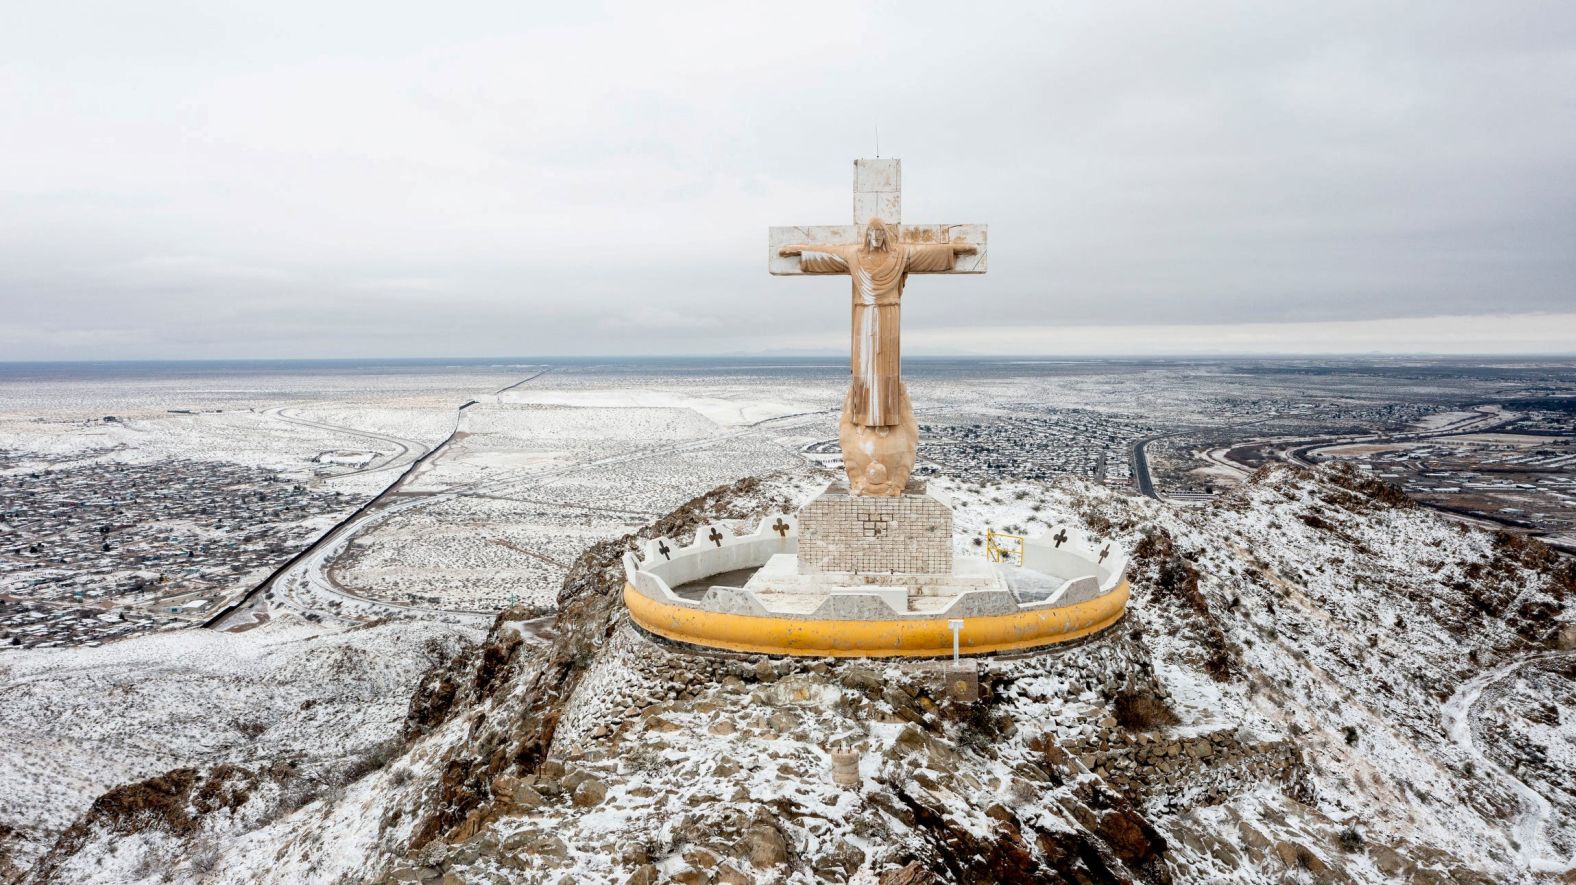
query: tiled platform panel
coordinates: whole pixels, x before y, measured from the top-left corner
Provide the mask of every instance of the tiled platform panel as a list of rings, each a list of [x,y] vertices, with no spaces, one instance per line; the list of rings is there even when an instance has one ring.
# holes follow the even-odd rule
[[[946,575],[952,572],[952,512],[945,502],[924,492],[923,486],[913,482],[903,495],[894,497],[850,496],[845,485],[834,485],[799,511],[798,561],[800,574],[832,573]]]

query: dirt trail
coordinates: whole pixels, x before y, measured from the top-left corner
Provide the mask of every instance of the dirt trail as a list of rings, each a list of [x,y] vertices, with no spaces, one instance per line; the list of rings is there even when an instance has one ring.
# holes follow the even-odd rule
[[[1509,677],[1528,664],[1550,660],[1576,657],[1576,652],[1558,651],[1530,654],[1485,671],[1464,683],[1442,707],[1442,724],[1449,737],[1469,755],[1481,769],[1494,772],[1517,798],[1523,808],[1511,825],[1511,837],[1523,867],[1534,873],[1563,873],[1576,867],[1576,858],[1559,858],[1542,839],[1542,831],[1553,810],[1547,799],[1477,748],[1472,727],[1472,711],[1487,689]]]

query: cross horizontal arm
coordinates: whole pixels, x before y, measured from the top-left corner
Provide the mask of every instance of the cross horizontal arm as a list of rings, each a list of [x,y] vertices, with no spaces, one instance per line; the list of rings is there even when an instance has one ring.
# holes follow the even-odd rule
[[[852,225],[773,226],[769,231],[769,272],[774,275],[804,275],[798,257],[778,255],[778,250],[784,245],[840,245],[857,244],[863,231],[862,226]],[[970,274],[986,273],[987,267],[987,239],[988,229],[987,225],[905,224],[900,227],[900,241],[905,244],[926,244],[965,241],[978,247],[978,252],[958,255],[953,270],[939,273]]]

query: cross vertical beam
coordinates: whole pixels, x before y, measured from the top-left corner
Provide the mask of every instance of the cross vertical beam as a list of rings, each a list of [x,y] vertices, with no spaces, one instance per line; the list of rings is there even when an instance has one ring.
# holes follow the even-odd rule
[[[897,159],[855,159],[854,163],[853,224],[857,226],[866,223],[871,217],[878,217],[890,224],[901,224],[901,161]]]

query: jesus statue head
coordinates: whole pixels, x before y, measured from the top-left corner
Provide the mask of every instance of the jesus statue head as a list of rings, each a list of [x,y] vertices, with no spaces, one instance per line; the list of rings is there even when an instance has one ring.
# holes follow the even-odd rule
[[[873,217],[867,222],[865,237],[865,250],[870,251],[888,251],[891,246],[891,234],[884,221],[878,217]]]

